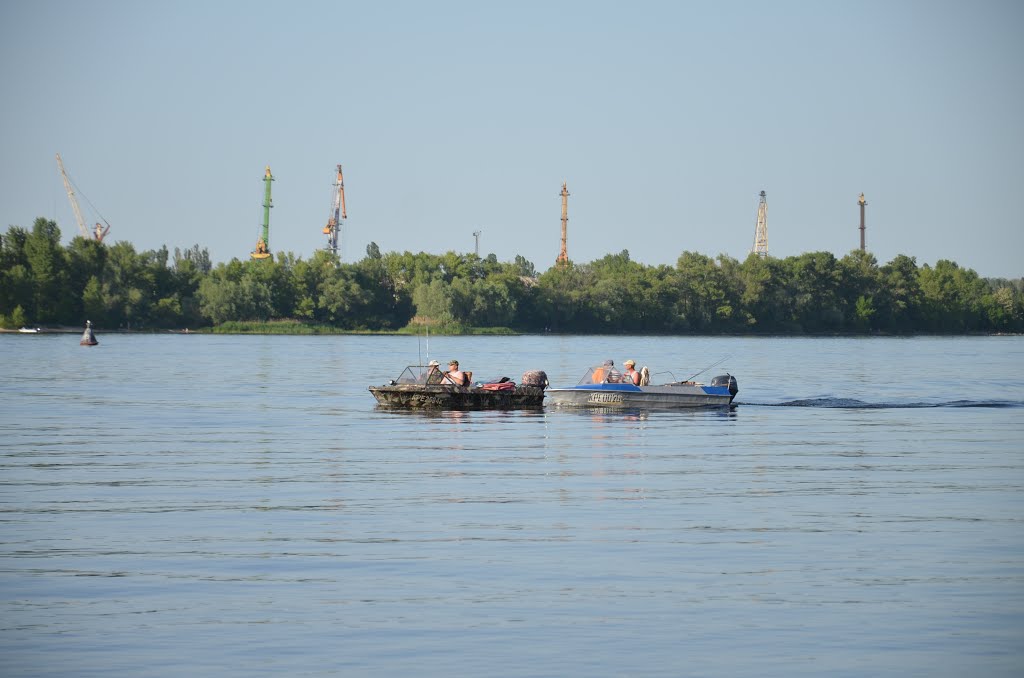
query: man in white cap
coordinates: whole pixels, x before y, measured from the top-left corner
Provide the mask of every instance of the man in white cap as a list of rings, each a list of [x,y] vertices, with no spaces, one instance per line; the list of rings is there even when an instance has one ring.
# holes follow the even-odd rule
[[[436,360],[430,360],[428,364],[427,369],[421,376],[421,379],[428,384],[439,384],[443,376],[439,368],[439,362]]]
[[[622,379],[623,383],[631,383],[635,385],[639,385],[641,380],[641,374],[635,370],[635,361],[631,359],[627,359],[624,363],[625,370]]]

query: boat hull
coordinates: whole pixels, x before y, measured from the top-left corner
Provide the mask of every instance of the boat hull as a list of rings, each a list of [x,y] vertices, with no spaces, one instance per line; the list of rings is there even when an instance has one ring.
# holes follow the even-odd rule
[[[661,409],[729,407],[735,395],[726,387],[682,384],[678,385],[646,386],[641,387],[621,384],[598,384],[591,386],[581,386],[566,388],[554,388],[547,391],[548,403],[555,406],[597,408]]]
[[[545,390],[539,387],[523,386],[507,390],[493,390],[472,387],[468,388],[452,386],[399,384],[391,386],[372,386],[368,388],[381,407],[406,409],[463,410],[494,410],[533,409],[542,407],[544,403]]]

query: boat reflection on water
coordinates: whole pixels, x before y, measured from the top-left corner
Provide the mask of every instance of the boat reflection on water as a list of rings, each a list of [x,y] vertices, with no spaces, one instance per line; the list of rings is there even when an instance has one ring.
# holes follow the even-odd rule
[[[590,417],[595,421],[610,422],[633,421],[644,421],[663,416],[675,417],[736,419],[738,410],[737,406],[733,404],[729,406],[696,408],[616,407],[585,407],[581,406],[567,407],[547,407],[547,413],[562,416],[581,416]]]

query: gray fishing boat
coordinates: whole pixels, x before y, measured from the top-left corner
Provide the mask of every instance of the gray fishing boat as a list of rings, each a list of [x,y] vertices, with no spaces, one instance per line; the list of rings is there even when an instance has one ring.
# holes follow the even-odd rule
[[[452,383],[433,365],[412,365],[405,368],[399,377],[385,385],[367,387],[381,407],[405,409],[502,410],[539,408],[543,406],[547,381],[547,375],[542,370],[532,370],[525,373],[518,385],[505,376],[485,382],[472,382],[472,372],[467,372],[466,386]]]
[[[729,374],[714,377],[709,384],[692,381],[673,381],[658,385],[650,385],[650,372],[645,366],[640,372],[640,384],[637,385],[606,366],[591,367],[576,386],[548,389],[548,404],[557,406],[598,408],[664,409],[730,407],[738,391],[736,378]]]

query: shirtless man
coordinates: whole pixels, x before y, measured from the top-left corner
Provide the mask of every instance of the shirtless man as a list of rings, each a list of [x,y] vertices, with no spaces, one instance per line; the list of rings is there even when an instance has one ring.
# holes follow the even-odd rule
[[[448,369],[444,374],[444,383],[451,383],[460,386],[467,386],[467,375],[459,369],[459,364],[457,360],[451,360],[448,365]]]

